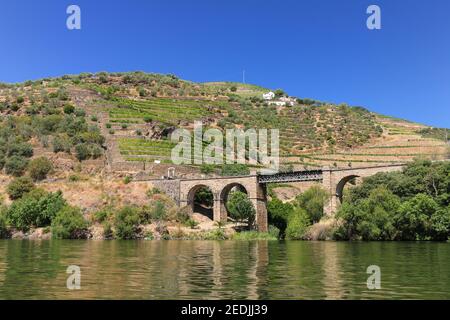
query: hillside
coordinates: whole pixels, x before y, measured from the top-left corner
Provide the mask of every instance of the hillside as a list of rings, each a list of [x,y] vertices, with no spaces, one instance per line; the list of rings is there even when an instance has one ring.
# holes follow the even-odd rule
[[[262,95],[270,90],[258,86],[225,82],[197,83],[181,80],[174,76],[135,72],[86,74],[14,84],[0,84],[0,167],[9,175],[20,175],[30,158],[45,156],[53,162],[55,169],[54,178],[68,178],[73,172],[112,174],[146,171],[149,176],[158,177],[167,173],[167,168],[171,166],[170,155],[173,144],[168,138],[175,127],[192,128],[194,120],[202,120],[205,126],[223,129],[236,127],[243,128],[280,128],[280,144],[282,161],[287,169],[300,169],[325,166],[339,167],[404,162],[420,157],[438,160],[449,157],[448,146],[445,140],[445,131],[373,113],[361,107],[352,107],[344,104],[338,105],[305,98],[288,97],[282,90],[275,91],[279,98],[292,101],[292,106],[271,104],[263,99]],[[200,174],[199,166],[177,167],[179,174]]]

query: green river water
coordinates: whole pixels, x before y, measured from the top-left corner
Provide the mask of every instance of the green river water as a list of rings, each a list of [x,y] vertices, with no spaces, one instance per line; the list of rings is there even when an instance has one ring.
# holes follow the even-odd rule
[[[0,240],[0,299],[373,299],[450,299],[450,243],[406,242],[312,242],[288,241],[54,241]],[[79,266],[81,271],[81,288],[77,290],[68,290],[66,282],[69,275],[65,272],[70,265]],[[379,265],[381,273],[381,289],[369,290],[366,283],[369,276],[366,272],[369,265]]]

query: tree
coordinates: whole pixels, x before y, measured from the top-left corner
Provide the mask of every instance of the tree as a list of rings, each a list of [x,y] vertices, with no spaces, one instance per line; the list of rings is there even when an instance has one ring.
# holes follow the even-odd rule
[[[52,162],[47,158],[45,157],[41,157],[34,159],[32,159],[28,166],[28,171],[31,178],[35,181],[39,181],[45,179],[49,173],[50,173],[53,168]]]
[[[25,231],[32,227],[42,227],[49,226],[52,220],[60,209],[66,205],[66,203],[62,196],[62,192],[49,193],[41,189],[34,189],[17,200],[13,202],[7,212],[7,217],[10,224],[19,229]]]
[[[7,187],[7,192],[11,200],[15,200],[20,198],[25,194],[31,191],[35,188],[35,186],[32,180],[28,177],[19,177],[10,182]]]
[[[51,223],[52,237],[56,239],[76,239],[85,238],[87,227],[87,223],[82,214],[80,209],[75,207],[68,206],[64,206],[56,215]]]
[[[252,203],[248,197],[247,194],[239,191],[235,191],[230,194],[227,201],[226,205],[229,211],[232,218],[241,222],[246,221],[250,227],[253,223],[256,214],[255,209]]]
[[[196,192],[194,198],[194,202],[200,204],[202,204],[208,207],[212,207],[214,203],[214,196],[211,190],[207,187],[200,187]]]
[[[366,240],[393,240],[396,236],[397,231],[394,225],[394,217],[400,206],[400,199],[384,187],[379,187],[372,191],[367,199],[362,199],[355,202],[344,202],[335,217],[340,221],[340,225],[333,236],[339,240],[355,240],[359,239]]]
[[[284,203],[276,197],[269,201],[267,209],[268,211],[268,217],[269,223],[273,225],[278,228],[283,236],[287,227],[289,216],[293,212],[294,208],[292,204],[288,203]]]
[[[21,156],[14,155],[14,156],[8,158],[5,163],[5,170],[7,174],[12,175],[18,177],[23,175],[28,165],[28,161],[25,157]]]
[[[438,205],[431,196],[424,194],[419,194],[402,204],[398,212],[395,216],[395,225],[400,231],[399,239],[403,240],[430,240],[431,236],[432,224],[431,218],[439,209]]]
[[[319,186],[313,186],[300,195],[296,197],[296,201],[298,206],[305,209],[307,216],[311,223],[317,223],[323,217],[324,213],[323,209],[329,199],[329,195],[328,192]]]

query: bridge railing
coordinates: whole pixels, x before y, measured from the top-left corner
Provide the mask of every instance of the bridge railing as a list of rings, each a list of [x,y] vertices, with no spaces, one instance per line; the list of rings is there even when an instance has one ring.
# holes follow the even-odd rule
[[[280,173],[269,175],[258,175],[258,182],[262,184],[269,183],[295,182],[308,181],[321,181],[323,178],[323,170],[310,170],[308,171],[298,171],[294,172]]]

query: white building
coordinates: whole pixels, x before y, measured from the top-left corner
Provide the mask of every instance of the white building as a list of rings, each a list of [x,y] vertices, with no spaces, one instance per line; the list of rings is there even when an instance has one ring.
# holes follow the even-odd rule
[[[263,99],[266,100],[273,100],[275,98],[275,94],[273,92],[270,92],[263,94]]]

